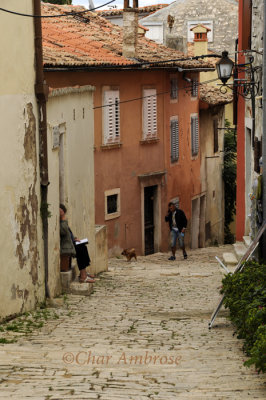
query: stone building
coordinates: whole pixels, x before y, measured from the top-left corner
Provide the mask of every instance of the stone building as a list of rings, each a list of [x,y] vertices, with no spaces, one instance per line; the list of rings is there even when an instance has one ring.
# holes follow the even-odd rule
[[[263,123],[262,102],[262,74],[263,52],[263,2],[259,0],[239,0],[239,31],[238,64],[246,64],[245,70],[241,67],[238,71],[238,78],[243,80],[247,83],[245,93],[242,87],[238,85],[237,89],[238,93],[237,112],[237,190],[236,225],[236,236],[237,240],[242,240],[244,235],[249,235],[254,238],[261,217],[258,213],[254,188],[257,184],[257,179],[261,171],[260,170],[259,160],[262,154]],[[248,86],[250,80],[255,82],[255,86]],[[253,79],[251,79],[253,72],[254,74]],[[252,95],[252,89],[254,89],[254,93]]]
[[[238,31],[237,23],[238,19],[238,1],[232,0],[176,0],[168,6],[144,18],[140,19],[140,24],[149,29],[145,36],[159,43],[163,43],[167,45],[172,42],[171,47],[176,45],[179,50],[186,50],[186,42],[193,43],[193,33],[190,29],[198,24],[202,24],[211,30],[208,33],[208,46],[209,50],[221,53],[224,49],[233,54],[235,47],[235,41]]]

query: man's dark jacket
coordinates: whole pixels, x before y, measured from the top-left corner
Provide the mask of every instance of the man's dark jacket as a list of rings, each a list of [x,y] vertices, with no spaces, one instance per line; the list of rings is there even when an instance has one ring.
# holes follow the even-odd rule
[[[176,209],[175,211],[176,211],[175,217],[177,229],[181,232],[182,230],[182,229],[187,227],[187,219],[184,212],[180,209]],[[169,223],[170,231],[172,228],[172,213],[173,212],[169,211],[167,216],[165,217],[165,221]]]

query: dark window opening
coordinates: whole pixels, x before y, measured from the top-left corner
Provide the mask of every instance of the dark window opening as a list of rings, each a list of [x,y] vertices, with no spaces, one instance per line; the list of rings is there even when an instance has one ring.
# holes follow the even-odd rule
[[[107,197],[107,214],[112,214],[118,212],[118,194],[114,194]]]

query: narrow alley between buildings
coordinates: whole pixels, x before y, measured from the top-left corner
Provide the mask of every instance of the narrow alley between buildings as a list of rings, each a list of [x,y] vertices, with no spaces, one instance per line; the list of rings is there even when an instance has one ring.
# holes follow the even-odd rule
[[[176,262],[168,261],[168,254],[157,253],[128,263],[122,258],[109,259],[109,271],[101,275],[94,285],[93,295],[86,297],[70,295],[52,311],[57,318],[48,318],[44,325],[26,336],[15,332],[0,332],[0,337],[7,340],[15,336],[18,341],[8,344],[0,344],[0,399],[29,399],[33,400],[84,399],[119,400],[178,399],[208,400],[219,399],[264,399],[266,395],[263,376],[243,366],[244,355],[241,349],[241,341],[234,336],[234,329],[226,317],[228,311],[221,309],[212,329],[208,330],[208,323],[220,297],[219,291],[223,272],[215,259],[216,255],[220,257],[231,246],[221,246],[189,251],[186,261],[178,251]]]

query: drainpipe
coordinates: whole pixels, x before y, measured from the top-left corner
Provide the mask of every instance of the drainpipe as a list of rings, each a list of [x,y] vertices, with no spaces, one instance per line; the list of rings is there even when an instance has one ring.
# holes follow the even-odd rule
[[[263,121],[262,144],[262,162],[263,174],[262,172],[263,178],[262,182],[263,184],[262,191],[263,197],[262,202],[263,200],[263,220],[266,221],[266,1],[264,0],[264,28],[263,33],[264,31],[263,38],[263,79]],[[262,255],[265,263],[266,257],[266,232],[264,232],[262,240]]]
[[[39,158],[40,174],[41,196],[41,211],[43,235],[44,249],[45,284],[45,294],[47,298],[51,298],[48,283],[48,209],[47,198],[49,181],[48,180],[48,168],[47,145],[47,123],[46,104],[48,97],[48,87],[44,81],[43,66],[42,43],[42,33],[41,18],[34,18],[35,49],[35,67],[36,73],[35,94],[37,99],[39,128]],[[41,15],[41,4],[40,0],[33,0],[34,8],[34,15]]]

